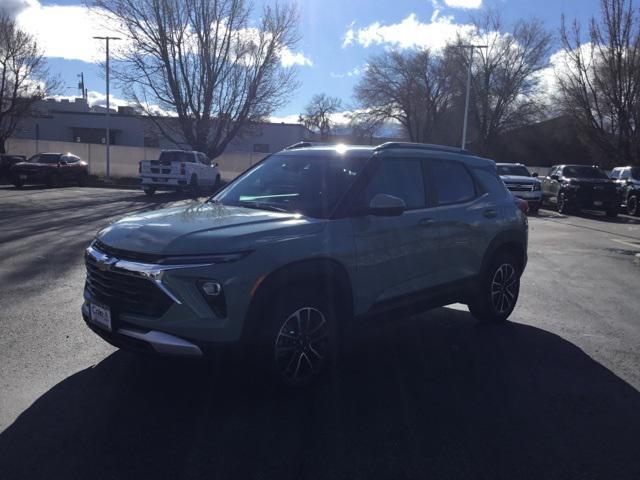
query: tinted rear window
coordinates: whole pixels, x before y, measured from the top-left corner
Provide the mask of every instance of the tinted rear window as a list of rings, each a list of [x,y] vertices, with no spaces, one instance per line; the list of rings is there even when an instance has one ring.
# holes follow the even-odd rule
[[[434,160],[431,163],[430,171],[433,183],[436,187],[438,204],[443,205],[466,202],[475,198],[475,185],[471,176],[467,170],[461,163],[455,162]]]
[[[167,151],[160,153],[159,160],[164,163],[176,162],[193,163],[195,158],[191,152]]]

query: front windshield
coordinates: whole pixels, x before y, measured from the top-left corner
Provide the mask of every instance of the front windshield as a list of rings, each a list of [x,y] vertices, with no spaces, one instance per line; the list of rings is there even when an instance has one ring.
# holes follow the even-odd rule
[[[298,212],[309,217],[324,218],[329,216],[342,196],[365,165],[368,157],[356,157],[328,153],[321,155],[298,155],[284,154],[270,156],[230,185],[214,198],[216,202],[228,205],[287,212]]]
[[[497,171],[498,175],[503,176],[530,176],[530,173],[526,167],[522,165],[497,165]]]
[[[57,164],[60,160],[61,154],[39,154],[31,157],[28,161],[29,163],[52,164]]]
[[[594,167],[584,166],[568,166],[564,168],[562,173],[564,177],[575,178],[600,179],[607,179],[609,178],[606,173],[599,169]]]

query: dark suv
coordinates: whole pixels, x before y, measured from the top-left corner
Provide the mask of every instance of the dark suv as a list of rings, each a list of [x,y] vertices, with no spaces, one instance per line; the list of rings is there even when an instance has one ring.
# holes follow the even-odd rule
[[[290,384],[306,383],[320,372],[333,352],[339,325],[355,317],[393,311],[407,312],[459,302],[468,304],[472,315],[481,320],[503,322],[512,313],[519,295],[520,278],[527,261],[528,222],[498,176],[494,162],[452,148],[414,144],[388,143],[375,148],[338,146],[289,149],[266,157],[206,202],[129,216],[103,229],[86,252],[87,273],[82,314],[89,327],[113,345],[163,354],[201,356],[222,344],[252,345],[246,351],[283,381]]]
[[[614,168],[610,174],[610,178],[615,181],[618,190],[621,206],[626,210],[629,215],[637,216],[640,215],[640,167],[634,167],[629,166]]]
[[[595,166],[575,165],[558,165],[551,168],[547,177],[542,180],[543,201],[555,205],[559,213],[566,213],[575,212],[583,209],[600,210],[606,212],[607,216],[613,217],[617,215],[619,207],[619,199],[615,183],[609,178],[605,172]]]

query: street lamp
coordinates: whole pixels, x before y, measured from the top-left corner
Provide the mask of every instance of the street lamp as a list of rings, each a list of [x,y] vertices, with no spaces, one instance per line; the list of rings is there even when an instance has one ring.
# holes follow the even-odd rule
[[[466,48],[470,49],[468,72],[466,90],[465,106],[464,115],[461,146],[462,150],[466,148],[466,140],[467,130],[468,116],[469,102],[471,81],[472,67],[474,51],[477,48],[488,48],[488,45],[461,45],[461,48]]]
[[[106,44],[106,116],[105,120],[106,126],[106,179],[109,180],[110,176],[110,104],[109,97],[110,99],[109,88],[109,44],[110,40],[120,40],[120,37],[106,36],[94,36],[93,39],[105,40]]]

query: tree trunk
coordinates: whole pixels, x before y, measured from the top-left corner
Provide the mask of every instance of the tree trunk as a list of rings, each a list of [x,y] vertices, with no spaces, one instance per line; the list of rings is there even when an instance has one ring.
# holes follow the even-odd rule
[[[5,147],[5,140],[6,139],[0,138],[0,154],[5,154],[7,153]]]

